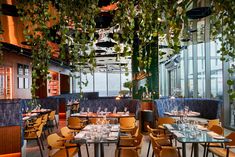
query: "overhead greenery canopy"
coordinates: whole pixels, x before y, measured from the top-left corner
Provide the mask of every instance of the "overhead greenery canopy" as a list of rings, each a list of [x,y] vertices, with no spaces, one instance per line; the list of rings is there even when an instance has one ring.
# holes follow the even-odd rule
[[[96,24],[95,19],[101,10],[98,6],[98,0],[56,0],[52,1],[38,0],[28,1],[22,0],[18,0],[18,4],[19,14],[25,26],[24,34],[27,41],[31,46],[32,52],[32,64],[33,68],[32,77],[33,81],[32,86],[32,96],[36,98],[35,91],[38,87],[37,82],[39,78],[47,79],[49,61],[53,51],[58,51],[61,61],[67,61],[72,68],[72,71],[79,71],[84,65],[89,66],[92,70],[96,66],[95,57],[95,51],[91,48],[87,54],[88,47],[93,45],[94,41],[97,39],[96,34]],[[117,9],[110,11],[113,16],[113,25],[117,26],[119,31],[113,34],[114,38],[117,43],[115,49],[116,53],[122,53],[126,55],[137,56],[137,66],[135,72],[145,71],[147,72],[151,71],[151,65],[155,58],[164,54],[164,52],[159,51],[161,40],[166,39],[168,46],[173,49],[171,56],[180,52],[180,39],[188,35],[188,19],[186,16],[187,6],[193,1],[183,0],[124,0],[116,1],[112,0],[112,4],[117,4]],[[234,60],[235,56],[235,39],[234,35],[235,25],[234,21],[235,15],[235,1],[227,0],[211,0],[211,5],[212,13],[211,17],[212,27],[212,36],[218,38],[222,41],[221,55],[221,59],[225,61]],[[56,50],[51,46],[47,46],[56,41],[58,47]],[[231,98],[235,98],[235,92],[231,89],[229,92]],[[229,85],[233,85],[235,83],[231,80],[227,80]],[[235,70],[233,65],[229,71],[232,74]],[[123,49],[119,47],[120,43],[124,43],[125,47]],[[53,29],[56,33],[55,37],[51,35]]]

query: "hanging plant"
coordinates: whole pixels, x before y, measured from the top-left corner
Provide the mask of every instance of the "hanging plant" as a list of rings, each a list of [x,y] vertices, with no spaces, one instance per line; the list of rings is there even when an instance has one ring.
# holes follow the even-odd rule
[[[212,26],[211,31],[212,38],[215,40],[217,37],[221,43],[220,54],[221,52],[221,60],[227,62],[231,61],[234,62],[235,60],[235,21],[234,23],[235,15],[235,1],[225,0],[212,0],[212,7],[211,26]],[[228,92],[230,96],[230,99],[233,100],[235,99],[235,89],[233,89],[234,84],[235,84],[234,80],[228,80],[227,83],[230,87],[229,91]],[[235,72],[235,65],[231,65],[228,71],[230,74],[230,76],[233,76]]]
[[[49,26],[53,19],[51,13],[49,12],[49,8],[51,4],[51,2],[47,1],[45,2],[40,0],[30,1],[25,1],[21,0],[23,1],[19,1],[18,7],[19,11],[18,12],[21,17],[20,18],[23,22],[25,28],[23,32],[24,33],[27,44],[31,45],[32,59],[32,84],[31,88],[32,98],[37,98],[36,94],[36,90],[38,89],[40,85],[44,85],[45,86],[44,82],[48,79],[48,68],[52,50],[50,46],[48,46],[48,42],[52,40],[50,34]],[[42,79],[43,84],[39,84],[37,80]]]
[[[134,1],[136,0],[123,0],[118,3],[118,9],[115,13],[113,23],[119,25],[120,31],[121,33],[114,36],[116,41],[120,41],[117,45],[115,50],[118,51],[124,50],[120,53],[124,53],[127,51],[134,52],[130,54],[133,57],[137,57],[137,61],[133,61],[133,67],[134,75],[137,74],[134,78],[137,78],[140,73],[146,73],[146,76],[150,76],[156,78],[155,85],[158,81],[158,77],[159,77],[157,72],[158,58],[159,55],[165,54],[159,51],[160,46],[167,46],[173,49],[173,55],[179,53],[180,47],[180,42],[179,38],[181,34],[181,31],[187,22],[186,14],[185,13],[187,4],[191,1],[180,1],[182,2],[172,1],[170,4],[168,1],[156,0]],[[150,91],[153,91],[154,97],[158,99],[158,89],[153,85],[153,80],[149,79],[147,85],[149,85]],[[162,39],[167,38],[167,45],[160,45]],[[125,48],[119,48],[120,42],[124,42]],[[152,70],[155,74],[150,74]]]

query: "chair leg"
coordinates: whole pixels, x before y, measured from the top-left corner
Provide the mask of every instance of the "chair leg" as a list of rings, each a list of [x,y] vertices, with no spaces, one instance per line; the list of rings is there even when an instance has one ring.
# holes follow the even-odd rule
[[[206,157],[207,143],[206,144],[205,142],[204,147],[203,157]]]
[[[85,145],[86,145],[87,156],[89,157],[89,154],[87,142]]]
[[[58,128],[58,126],[56,118],[54,119],[56,124],[57,130]]]
[[[39,147],[40,151],[40,153],[41,157],[43,157],[42,148],[41,147],[39,138],[37,138],[37,143]]]
[[[44,146],[43,142],[42,137],[40,137],[41,145],[43,150],[44,150]]]
[[[207,147],[206,153],[206,157],[208,157],[209,151],[209,149]]]
[[[151,141],[149,141],[148,149],[147,153],[147,157],[149,156],[150,149],[151,145]]]
[[[192,142],[191,154],[191,157],[193,157],[194,145]]]

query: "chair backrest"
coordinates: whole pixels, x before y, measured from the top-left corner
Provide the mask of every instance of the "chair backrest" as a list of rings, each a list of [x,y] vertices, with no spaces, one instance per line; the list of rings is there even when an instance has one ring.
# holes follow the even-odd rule
[[[119,151],[117,150],[116,149],[115,156],[116,157],[139,157],[138,152],[134,149],[123,149],[119,150],[121,152],[117,152]]]
[[[174,124],[175,122],[176,121],[172,118],[170,117],[159,117],[157,120],[157,125],[170,124]]]
[[[225,143],[225,145],[234,146],[235,146],[235,132],[233,132],[231,133],[225,137],[231,140],[229,143]]]
[[[60,140],[61,138],[58,134],[54,133],[52,134],[47,137],[47,141],[48,145],[49,146],[53,149],[54,148],[62,147],[64,145],[64,141]]]
[[[44,123],[41,123],[39,127],[38,126],[38,131],[36,132],[37,136],[37,137],[41,137],[41,136],[43,129]]]
[[[64,126],[66,127],[61,128],[61,130],[60,130],[63,137],[68,138],[73,138],[74,136],[72,130],[71,131],[68,127]]]
[[[44,114],[43,116],[42,114],[42,121],[45,125],[48,119],[48,114]]]
[[[68,125],[79,125],[80,122],[81,124],[81,120],[77,117],[69,117],[68,120]]]
[[[54,120],[55,119],[55,115],[56,111],[54,110],[50,112],[49,115],[49,120]]]
[[[38,117],[34,123],[34,126],[39,127],[42,122],[42,117]]]
[[[207,127],[209,130],[210,130],[213,125],[220,125],[220,123],[219,119],[214,119],[212,120],[208,120]]]
[[[165,148],[163,148],[160,152],[160,157],[179,157],[179,154],[176,148],[172,147],[167,148],[166,146]]]
[[[152,133],[149,134],[152,145],[152,146],[155,156],[159,156],[161,150],[161,146],[157,143],[156,139],[158,138],[154,137]]]
[[[135,120],[136,122],[135,117],[122,117],[122,119],[121,117],[119,121],[120,125],[120,128],[134,128],[135,126]]]
[[[224,135],[224,128],[221,126],[217,125],[213,125],[210,129],[212,131],[220,135]]]
[[[134,146],[136,146],[136,147],[141,145],[142,143],[143,135],[141,133],[139,128],[137,128],[136,133],[134,136],[136,138]]]

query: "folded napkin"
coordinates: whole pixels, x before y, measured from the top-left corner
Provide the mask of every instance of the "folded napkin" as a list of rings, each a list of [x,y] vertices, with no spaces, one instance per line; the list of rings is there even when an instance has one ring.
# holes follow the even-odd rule
[[[38,114],[36,113],[32,113],[31,116],[36,116]]]
[[[78,133],[75,137],[75,140],[77,138],[81,138],[79,139],[83,138],[84,138],[84,137],[86,133],[87,132],[82,131]]]
[[[73,113],[75,114],[71,114],[71,116],[79,116],[81,114],[79,113]]]
[[[174,115],[172,113],[168,112],[164,112],[164,114],[169,115]]]
[[[178,132],[173,132],[175,136],[180,137],[178,138],[185,137],[182,133]]]
[[[197,128],[200,130],[207,130],[207,128],[201,125],[197,125]]]
[[[110,132],[109,135],[109,137],[117,137],[118,136],[118,132]]]
[[[23,117],[23,120],[27,120],[31,117],[25,116],[27,117]]]
[[[212,131],[206,133],[213,138],[218,139],[224,139],[226,137],[216,134],[218,133],[216,133]]]
[[[174,126],[173,128],[171,124],[163,124],[164,126],[165,127],[169,130],[173,130],[174,128]]]

